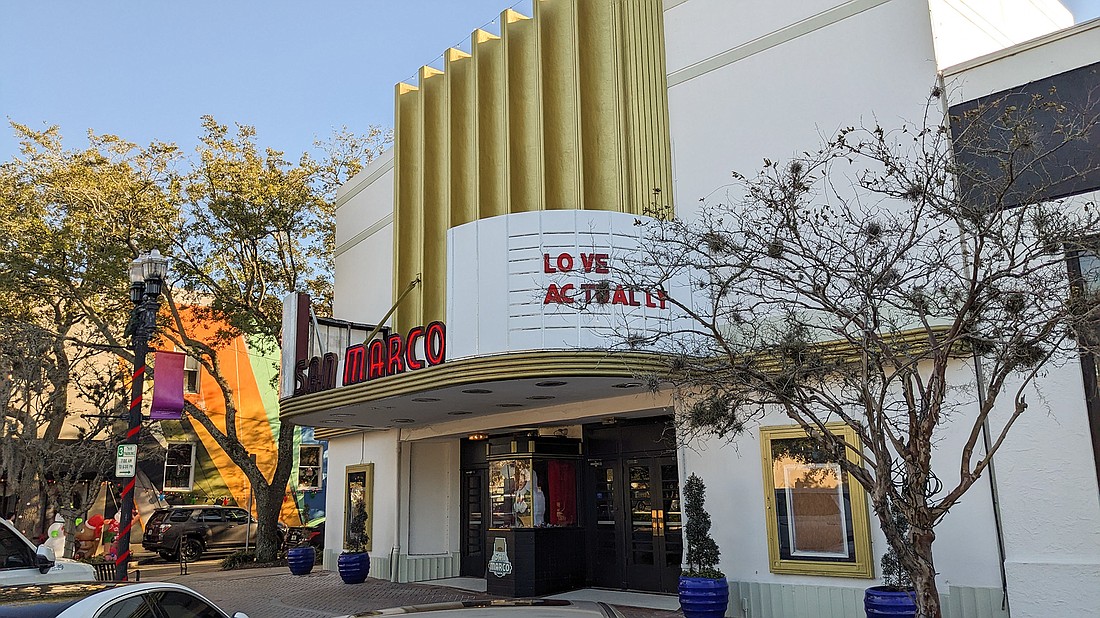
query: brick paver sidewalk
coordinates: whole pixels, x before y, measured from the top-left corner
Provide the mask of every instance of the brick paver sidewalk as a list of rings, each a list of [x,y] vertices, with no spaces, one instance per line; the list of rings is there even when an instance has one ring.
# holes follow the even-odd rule
[[[490,595],[430,584],[403,584],[375,579],[356,585],[345,585],[336,572],[317,570],[306,576],[292,576],[284,567],[198,573],[181,576],[157,578],[187,585],[208,597],[229,613],[244,612],[251,618],[323,618],[389,607],[450,601],[489,599]],[[621,606],[615,606],[628,618],[683,618],[679,612]]]

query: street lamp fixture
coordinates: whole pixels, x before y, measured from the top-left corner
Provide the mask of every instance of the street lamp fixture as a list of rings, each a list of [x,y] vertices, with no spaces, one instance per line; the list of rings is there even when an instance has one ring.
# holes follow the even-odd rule
[[[131,282],[130,295],[134,305],[127,330],[135,357],[131,399],[128,417],[128,430],[122,444],[138,444],[142,420],[142,397],[149,342],[155,331],[160,296],[164,280],[168,271],[168,259],[154,249],[148,253],[144,253],[131,262],[129,269]],[[133,523],[135,476],[128,479],[122,478],[123,486],[116,559],[116,580],[127,580],[130,554],[130,535]]]

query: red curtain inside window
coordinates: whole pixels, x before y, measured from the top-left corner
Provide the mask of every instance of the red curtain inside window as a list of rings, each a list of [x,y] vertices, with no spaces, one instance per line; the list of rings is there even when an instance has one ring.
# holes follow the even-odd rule
[[[548,464],[547,474],[548,478],[547,519],[551,525],[567,526],[576,524],[576,474],[574,462],[550,460]]]

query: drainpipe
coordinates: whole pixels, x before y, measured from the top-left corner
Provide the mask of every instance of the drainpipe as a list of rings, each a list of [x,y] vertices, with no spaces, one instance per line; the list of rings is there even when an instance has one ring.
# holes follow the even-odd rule
[[[389,580],[397,583],[399,576],[399,568],[398,564],[400,557],[401,540],[402,494],[401,468],[402,462],[402,452],[401,429],[397,428],[397,438],[395,448],[395,529],[394,542],[390,554],[390,569]]]
[[[1002,517],[999,496],[995,462],[991,457],[988,470],[991,504],[994,517],[995,531],[998,548],[998,563],[1002,589],[1002,597],[1001,610],[1009,612],[1009,604],[1006,565],[1006,556]],[[986,386],[980,357],[976,352],[973,357],[979,409],[983,408],[986,398]],[[941,71],[937,76],[937,87],[939,91],[939,100],[945,122],[950,124],[949,105],[946,82]],[[985,450],[988,455],[992,446],[990,437],[991,431],[988,416],[982,421],[982,437]],[[967,253],[965,243],[960,236],[960,244],[963,255]],[[948,153],[953,159],[954,153],[952,143],[952,150]]]
[[[1009,612],[1009,604],[1006,569],[1006,555],[1002,519],[998,493],[998,486],[994,460],[991,459],[988,468],[991,501],[995,524],[995,529],[998,547],[999,566],[1002,588],[1002,599],[1001,610]],[[979,407],[983,406],[985,401],[985,383],[980,358],[975,353],[974,362]],[[982,427],[982,436],[987,455],[991,448],[990,430],[988,417],[983,420]]]

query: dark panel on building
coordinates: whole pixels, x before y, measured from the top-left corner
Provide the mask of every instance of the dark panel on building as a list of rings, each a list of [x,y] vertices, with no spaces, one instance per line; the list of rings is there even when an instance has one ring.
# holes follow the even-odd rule
[[[949,113],[960,187],[970,203],[1001,208],[1070,196],[1100,188],[1100,130],[1096,126],[1100,118],[1100,62],[950,107]]]

